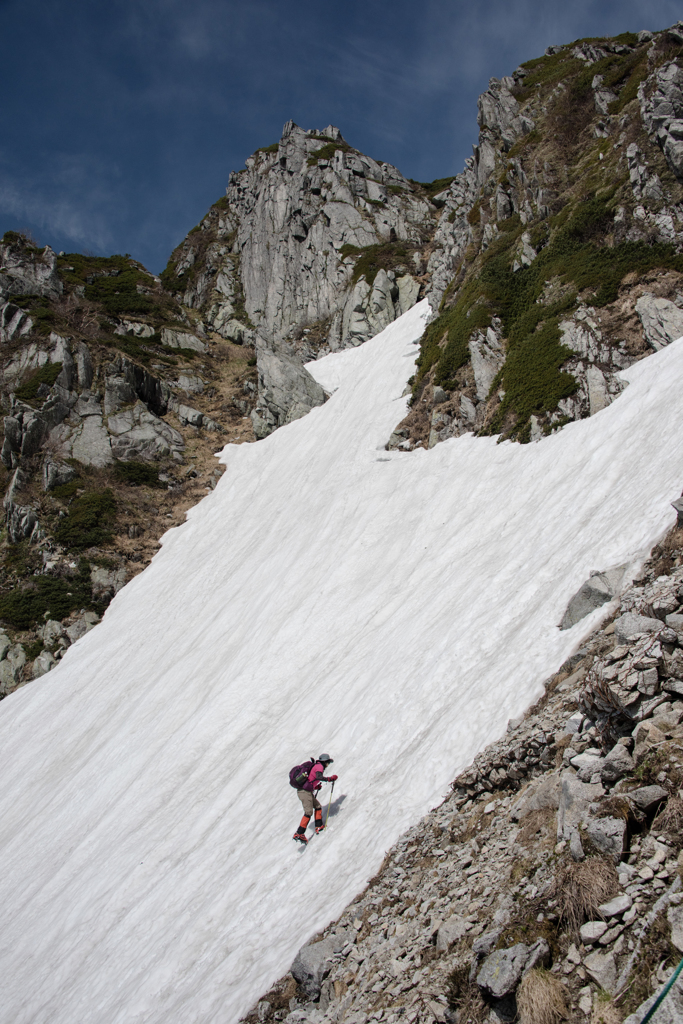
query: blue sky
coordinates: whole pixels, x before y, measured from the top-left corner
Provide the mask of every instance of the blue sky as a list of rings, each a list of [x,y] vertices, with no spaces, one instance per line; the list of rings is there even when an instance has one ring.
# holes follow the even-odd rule
[[[240,169],[251,152],[278,139],[288,118],[309,129],[336,123],[349,143],[372,156],[395,164],[406,176],[426,181],[458,172],[477,137],[476,98],[491,77],[507,74],[522,61],[541,55],[546,46],[583,37],[666,27],[683,16],[683,3],[672,0],[457,0],[348,0],[324,3],[308,0],[25,0],[0,0],[2,103],[0,113],[0,231],[28,227],[41,243],[68,251],[129,252],[158,273],[176,244],[224,191],[230,170]]]

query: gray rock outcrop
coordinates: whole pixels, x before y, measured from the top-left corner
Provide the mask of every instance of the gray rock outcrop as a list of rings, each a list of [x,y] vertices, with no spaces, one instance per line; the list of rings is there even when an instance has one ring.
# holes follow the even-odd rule
[[[292,368],[322,353],[360,344],[384,328],[416,302],[420,288],[411,254],[433,230],[434,207],[414,191],[410,183],[391,165],[378,162],[353,150],[333,125],[321,131],[307,131],[289,121],[277,146],[255,153],[240,173],[231,173],[225,196],[174,253],[170,267],[185,304],[200,311],[206,325],[228,340],[256,345],[259,371],[259,405],[255,420],[260,436],[301,415],[301,407],[311,408],[311,389]],[[356,262],[372,247],[383,247],[388,264],[355,277]],[[161,334],[165,344],[205,348],[204,343],[185,334],[176,342],[165,329]]]
[[[643,122],[649,134],[654,137],[661,148],[671,169],[679,178],[683,178],[683,72],[675,62],[667,62],[654,72],[639,88],[638,94]]]
[[[322,982],[335,954],[344,948],[349,939],[349,935],[344,929],[332,934],[321,941],[306,945],[300,949],[290,969],[293,976],[300,985],[309,999],[317,1000],[320,996]]]
[[[592,573],[589,578],[572,597],[569,602],[560,626],[562,630],[569,629],[589,614],[617,596],[624,577],[626,566],[620,566],[610,571]]]
[[[257,404],[251,415],[254,431],[257,438],[263,438],[278,427],[304,416],[313,408],[324,403],[327,397],[323,389],[299,361],[289,356],[274,352],[265,345],[259,347],[258,371],[259,375],[259,390]]]
[[[648,343],[653,349],[658,350],[683,336],[683,309],[672,301],[646,293],[637,300],[635,308],[643,327],[643,331]]]
[[[56,269],[56,255],[48,245],[41,250],[37,250],[21,241],[0,244],[0,298],[6,298],[12,295],[34,295],[49,298],[57,298],[62,294],[63,286]]]
[[[550,952],[548,944],[545,939],[539,939],[531,946],[519,943],[507,949],[496,950],[487,957],[477,975],[477,984],[490,998],[501,999],[513,993],[517,985],[525,973],[548,958]]]

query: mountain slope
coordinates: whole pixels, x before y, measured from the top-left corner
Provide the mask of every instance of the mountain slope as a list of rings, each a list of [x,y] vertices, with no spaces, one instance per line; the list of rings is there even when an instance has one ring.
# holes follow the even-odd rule
[[[310,368],[333,396],[325,405],[256,445],[225,448],[225,476],[182,526],[170,532],[150,567],[114,599],[101,625],[73,645],[53,673],[6,698],[0,706],[3,871],[0,894],[5,913],[0,956],[5,981],[0,1021],[22,1022],[236,1020],[287,967],[303,940],[338,913],[380,863],[384,852],[403,830],[439,799],[456,773],[541,691],[541,681],[564,659],[600,612],[566,633],[556,630],[567,600],[592,567],[639,561],[674,516],[667,502],[681,489],[675,451],[683,424],[678,396],[683,378],[683,343],[673,345],[628,371],[630,386],[609,409],[531,447],[465,436],[428,452],[386,454],[382,437],[406,403],[400,397],[429,308],[422,303],[361,348],[331,355]],[[300,805],[286,783],[287,770],[311,748],[331,748],[340,777],[333,830],[302,854],[290,843]]]

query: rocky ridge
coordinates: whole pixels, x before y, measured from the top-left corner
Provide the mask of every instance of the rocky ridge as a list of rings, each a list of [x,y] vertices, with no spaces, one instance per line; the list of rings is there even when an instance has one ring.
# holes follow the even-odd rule
[[[499,434],[523,441],[538,440],[568,421],[594,414],[614,399],[622,387],[616,373],[681,334],[683,320],[681,245],[683,241],[683,144],[679,139],[683,115],[680,26],[665,31],[632,33],[549,48],[544,57],[529,61],[501,80],[494,79],[479,100],[479,141],[462,172],[434,199],[442,208],[427,263],[427,294],[439,314],[424,334],[409,413],[388,440],[388,448],[428,447],[468,431]]]
[[[449,798],[400,838],[369,885],[333,923],[300,951],[289,973],[263,997],[245,1020],[297,1024],[432,1022],[560,1021],[637,1024],[681,957],[683,942],[683,676],[683,529],[676,528],[612,605],[610,617],[545,684],[543,697],[495,743],[486,748],[454,782]],[[664,1020],[679,1020],[683,986],[675,985]]]
[[[304,362],[331,351],[359,344],[376,334],[417,301],[423,267],[421,250],[433,232],[436,207],[394,167],[353,150],[333,125],[321,131],[307,131],[289,121],[278,143],[258,151],[247,160],[245,170],[231,173],[226,193],[174,252],[162,277],[165,287],[200,314],[206,326],[229,340],[256,345],[259,380],[258,403],[252,415],[256,436],[260,438],[326,400],[324,393],[303,367]]]
[[[68,645],[97,620],[114,593],[149,562],[163,531],[181,522],[185,513],[220,477],[212,452],[226,441],[254,440],[249,417],[257,391],[254,348],[236,345],[205,330],[193,314],[162,291],[159,280],[129,257],[99,258],[40,249],[28,238],[8,231],[0,245],[0,342],[2,349],[0,396],[5,412],[0,468],[4,494],[5,529],[0,570],[0,612],[9,644],[1,643],[0,697],[52,667]]]

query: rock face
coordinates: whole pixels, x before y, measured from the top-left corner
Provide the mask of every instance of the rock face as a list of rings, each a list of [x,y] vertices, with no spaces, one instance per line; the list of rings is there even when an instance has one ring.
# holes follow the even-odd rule
[[[13,244],[0,244],[0,300],[11,295],[37,295],[55,299],[63,292],[63,286],[56,269],[56,255],[48,245],[42,250],[33,248],[27,253],[25,248],[19,249]],[[5,312],[5,320],[11,314]]]
[[[465,168],[451,183],[441,196],[441,214],[427,268],[431,276],[431,286],[428,294],[434,308],[438,307],[474,237],[473,226],[468,219],[479,196],[480,188],[488,183],[495,169],[497,151],[508,152],[516,142],[534,128],[534,121],[521,113],[519,104],[512,92],[522,78],[507,77],[500,80],[491,78],[488,90],[478,98],[479,139],[473,155],[465,161]],[[526,214],[537,205],[539,197],[537,182],[528,180],[521,167],[521,163],[513,158],[511,162],[524,187],[524,194],[521,209],[517,195],[500,188],[495,195],[496,217],[500,212],[501,220],[515,213]],[[532,262],[530,243],[524,258]]]
[[[276,353],[264,345],[258,347],[259,400],[251,416],[256,438],[263,438],[280,426],[306,415],[311,409],[323,403],[327,397],[323,389],[297,359],[282,353]]]
[[[653,349],[658,350],[683,336],[683,310],[673,302],[663,298],[659,298],[647,293],[640,297],[636,303],[636,311],[642,323],[645,337]]]
[[[625,566],[602,573],[593,573],[570,600],[560,626],[562,630],[570,628],[593,611],[611,600],[617,595],[625,573]]]
[[[654,137],[661,148],[672,171],[679,177],[683,177],[683,72],[674,61],[665,64],[654,73],[639,90],[639,96],[643,121],[649,133]]]
[[[290,121],[285,125],[280,143],[252,155],[243,171],[231,174],[226,195],[175,251],[164,278],[188,306],[200,311],[206,326],[234,342],[256,344],[259,373],[259,398],[253,421],[260,437],[324,400],[292,367],[319,354],[362,343],[416,303],[420,287],[414,276],[418,271],[414,255],[433,232],[434,209],[391,164],[379,163],[352,149],[333,125],[321,131],[306,131]],[[357,262],[380,251],[380,263],[356,274]]]

